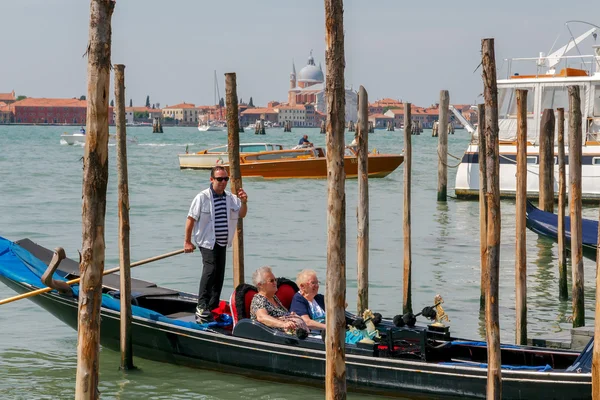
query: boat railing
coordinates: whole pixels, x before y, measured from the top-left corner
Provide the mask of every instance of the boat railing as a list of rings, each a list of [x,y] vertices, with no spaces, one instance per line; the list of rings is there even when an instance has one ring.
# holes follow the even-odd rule
[[[573,56],[564,56],[560,57],[560,62],[554,67],[548,68],[546,64],[552,60],[548,57],[543,56],[528,58],[507,58],[503,60],[507,65],[506,79],[517,76],[522,75],[524,71],[516,71],[514,63],[530,64],[535,63],[535,72],[531,75],[536,78],[551,77],[556,77],[561,76],[561,72],[568,68],[572,68],[586,71],[588,76],[592,76],[596,73],[600,73],[600,56],[596,55],[575,55]]]

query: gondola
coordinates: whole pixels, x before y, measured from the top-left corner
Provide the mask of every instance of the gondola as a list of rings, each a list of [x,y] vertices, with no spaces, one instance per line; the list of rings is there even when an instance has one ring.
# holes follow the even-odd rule
[[[263,379],[278,380],[323,386],[325,376],[325,347],[320,332],[301,337],[272,329],[247,318],[248,300],[253,294],[251,285],[239,285],[228,303],[223,300],[214,322],[198,325],[194,320],[196,295],[160,287],[150,282],[132,278],[133,350],[135,356],[174,364],[242,374]],[[382,320],[376,325],[381,337],[371,343],[346,344],[346,380],[349,389],[393,396],[431,398],[486,398],[486,342],[462,340],[451,336],[448,330],[414,323],[414,319],[403,326],[395,318]],[[582,353],[565,350],[509,345],[501,345],[503,397],[514,399],[576,399],[591,398],[591,342]],[[40,278],[49,265],[54,252],[27,239],[15,242],[0,238],[0,280],[20,294],[44,287]],[[101,315],[101,345],[119,351],[119,276],[113,274],[104,276]],[[77,328],[78,288],[75,284],[71,294],[60,294],[56,289],[30,299],[71,327]],[[78,263],[65,257],[53,275],[55,281],[64,281],[76,277],[80,271]],[[285,304],[297,288],[292,282],[279,278],[278,296]],[[356,317],[347,313],[347,318],[351,320]]]
[[[526,224],[529,229],[543,236],[550,238],[555,241],[558,241],[558,216],[553,213],[540,210],[528,201],[526,209]],[[582,219],[582,239],[583,255],[588,258],[595,261],[596,257],[598,238],[598,221],[586,219]],[[565,247],[570,251],[571,230],[570,229],[570,217],[565,215]]]

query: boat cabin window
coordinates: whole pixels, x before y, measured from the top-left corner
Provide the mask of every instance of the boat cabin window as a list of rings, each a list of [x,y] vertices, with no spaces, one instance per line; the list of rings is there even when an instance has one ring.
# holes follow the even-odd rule
[[[528,89],[527,100],[527,116],[533,118],[535,94],[535,88],[531,87],[527,88],[505,87],[498,89],[498,110],[500,119],[515,118],[517,113],[516,106],[517,108],[516,99],[516,89]]]
[[[596,85],[595,87],[594,104],[594,108],[593,115],[596,117],[600,117],[600,85]]]
[[[568,112],[569,108],[569,102],[568,91],[567,87],[563,86],[547,86],[542,88],[542,98],[541,109],[551,109],[564,108],[565,112]]]
[[[537,164],[538,157],[536,156],[527,156],[527,164]]]
[[[600,165],[600,157],[593,157],[592,161],[592,165]]]

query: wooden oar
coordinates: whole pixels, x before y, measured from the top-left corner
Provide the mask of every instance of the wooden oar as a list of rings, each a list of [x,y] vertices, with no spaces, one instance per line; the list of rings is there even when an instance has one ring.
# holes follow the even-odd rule
[[[2,305],[15,301],[35,296],[39,294],[50,292],[54,288],[47,287],[39,289],[19,295],[4,299],[5,300],[0,300],[0,305]],[[184,249],[180,249],[175,251],[150,258],[135,262],[130,265],[131,268],[166,258],[183,253],[184,253]],[[120,266],[112,269],[106,270],[103,272],[103,276],[117,272],[119,272]],[[69,285],[79,283],[81,277],[74,279],[65,282]]]

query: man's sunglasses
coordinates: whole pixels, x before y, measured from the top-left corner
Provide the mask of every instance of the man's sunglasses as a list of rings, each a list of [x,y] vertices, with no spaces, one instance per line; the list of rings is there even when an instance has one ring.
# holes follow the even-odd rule
[[[222,182],[223,181],[227,182],[229,181],[229,177],[215,177],[214,179],[218,181],[218,182]]]

